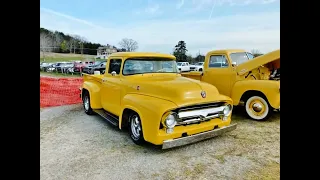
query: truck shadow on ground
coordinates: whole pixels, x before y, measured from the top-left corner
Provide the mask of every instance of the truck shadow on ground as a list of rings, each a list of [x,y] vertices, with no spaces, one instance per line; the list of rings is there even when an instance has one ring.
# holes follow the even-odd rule
[[[127,149],[125,148],[132,149],[138,149],[137,153],[142,153],[152,155],[174,152],[175,151],[179,152],[184,151],[190,148],[190,145],[198,143],[204,143],[213,139],[217,140],[221,138],[225,138],[228,136],[223,135],[209,139],[194,143],[178,147],[176,147],[169,149],[162,149],[162,145],[155,145],[147,142],[140,146],[133,143],[129,136],[128,129],[119,129],[118,127],[114,126],[104,119],[98,115],[92,115],[97,122],[98,120],[99,124],[103,124],[108,131],[113,131],[110,133],[118,134],[117,136],[124,142],[121,142],[119,146],[122,146],[119,148]],[[279,112],[275,112],[271,115],[269,119],[265,121],[257,121],[249,119],[244,111],[244,109],[240,107],[235,107],[234,110],[232,117],[232,123],[238,123],[238,126],[249,123],[251,124],[262,125],[260,124],[268,125],[269,123],[273,123],[280,120],[280,114]]]

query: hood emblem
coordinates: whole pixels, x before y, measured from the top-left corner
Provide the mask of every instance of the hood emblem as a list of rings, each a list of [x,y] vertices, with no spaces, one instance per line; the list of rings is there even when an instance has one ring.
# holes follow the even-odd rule
[[[202,98],[206,98],[206,92],[205,91],[201,91],[201,94]]]

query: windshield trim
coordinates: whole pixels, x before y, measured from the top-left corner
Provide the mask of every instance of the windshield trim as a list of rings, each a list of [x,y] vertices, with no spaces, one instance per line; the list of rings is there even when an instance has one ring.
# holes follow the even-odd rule
[[[162,61],[160,60],[167,61],[176,61],[176,60],[168,58],[156,57],[131,57],[133,58],[129,58],[125,59],[122,65],[121,75],[122,74],[124,76],[140,75],[143,74],[154,74],[159,73],[166,74],[164,73],[169,74],[178,74],[178,72],[147,72],[141,73],[129,74],[125,74],[123,73],[124,69],[124,66],[127,60],[143,60],[147,61],[151,59],[158,59],[158,61]]]

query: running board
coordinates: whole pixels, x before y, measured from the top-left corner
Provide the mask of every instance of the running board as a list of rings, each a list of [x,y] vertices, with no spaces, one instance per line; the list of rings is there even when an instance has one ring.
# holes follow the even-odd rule
[[[93,110],[93,111],[102,117],[110,123],[115,126],[118,126],[119,124],[119,119],[114,115],[113,115],[102,109],[97,109]]]

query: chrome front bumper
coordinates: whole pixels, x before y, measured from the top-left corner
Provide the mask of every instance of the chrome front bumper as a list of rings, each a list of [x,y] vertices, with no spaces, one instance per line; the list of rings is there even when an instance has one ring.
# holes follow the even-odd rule
[[[235,124],[231,124],[231,125],[216,129],[193,135],[188,136],[170,140],[167,140],[163,142],[162,149],[167,149],[193,143],[203,140],[215,137],[220,135],[226,132],[228,132],[236,129],[237,125],[236,122]]]

